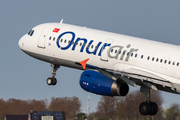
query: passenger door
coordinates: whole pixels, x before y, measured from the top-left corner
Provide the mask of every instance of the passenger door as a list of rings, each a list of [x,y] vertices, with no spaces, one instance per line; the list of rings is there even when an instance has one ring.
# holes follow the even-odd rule
[[[41,48],[45,49],[45,43],[46,37],[50,29],[51,28],[44,28],[44,29],[41,34],[38,41],[38,47]]]

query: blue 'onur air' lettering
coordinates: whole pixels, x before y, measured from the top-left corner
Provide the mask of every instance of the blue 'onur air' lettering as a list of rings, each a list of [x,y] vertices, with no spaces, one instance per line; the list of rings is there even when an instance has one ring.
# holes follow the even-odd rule
[[[74,45],[72,47],[73,52],[74,51],[78,43],[78,41],[83,41],[80,51],[81,52],[85,51],[83,50],[86,49],[86,52],[89,54],[91,54],[96,55],[97,51],[98,51],[100,46],[101,46],[102,42],[100,42],[96,45],[98,46],[93,45],[95,46],[94,51],[91,52],[89,49],[90,49],[90,47],[92,44],[94,40],[91,40],[88,44],[87,46],[87,44],[88,40],[86,38],[82,38],[78,37],[75,41],[75,33],[70,31],[66,32],[65,32],[59,35],[59,36],[56,43],[58,48],[60,48],[62,50],[66,50],[70,48],[72,46],[70,45]],[[68,34],[72,35],[71,39],[67,46],[64,47],[60,46],[60,40],[64,38],[61,38],[65,35],[66,35]],[[101,56],[101,54],[103,50],[106,46],[111,46],[111,43],[104,43],[104,46],[103,44],[98,54],[98,56]],[[86,48],[85,47],[86,45]]]
[[[118,59],[119,56],[122,51],[122,55],[120,56],[120,60],[124,60],[125,55],[126,56],[125,61],[128,62],[131,54],[138,51],[139,50],[134,48],[130,48],[131,46],[131,44],[129,44],[127,45],[125,50],[123,50],[124,48],[124,46],[117,45],[111,46],[111,43],[104,43],[100,49],[99,47],[101,46],[102,42],[100,42],[95,46],[94,44],[95,48],[93,48],[92,44],[94,41],[95,40],[90,40],[89,44],[88,42],[87,44],[88,40],[86,38],[82,38],[78,37],[76,40],[75,39],[75,33],[70,31],[66,32],[65,32],[59,35],[59,36],[56,43],[58,48],[60,48],[62,50],[66,50],[70,48],[73,44],[72,49],[74,51],[76,47],[77,46],[79,41],[83,41],[80,46],[81,46],[80,52],[83,52],[85,48],[86,50],[86,53],[96,55],[97,51],[99,50],[98,56],[101,56],[102,53],[105,48],[105,47],[109,46],[111,48],[108,48],[107,55],[109,58],[114,59]],[[65,35],[68,34],[72,35],[70,42],[68,42],[68,45],[64,47],[60,46],[60,40],[62,40],[64,35]],[[116,49],[115,55],[111,55],[111,50],[114,50],[112,49]],[[92,49],[89,48],[92,47]],[[74,39],[75,41],[75,42],[74,43]],[[85,47],[86,45],[86,48]],[[126,54],[127,53],[129,54]]]
[[[66,50],[71,46],[73,42],[75,37],[75,33],[73,32],[65,32],[61,34],[58,38],[58,39],[56,43],[57,43],[58,48],[61,48],[62,50]],[[72,38],[69,44],[65,47],[61,47],[59,43],[59,41],[63,35],[65,35],[66,34],[71,34],[72,36]]]
[[[102,51],[103,51],[106,46],[110,46],[112,44],[108,43],[104,43],[104,44],[101,48],[99,52],[98,56],[101,56]]]
[[[83,52],[85,46],[87,42],[87,39],[83,38],[77,38],[72,48],[72,50],[75,50],[75,47],[78,45],[75,45],[79,42],[77,41],[83,40],[84,42],[82,45],[80,52]]]
[[[93,40],[91,40],[86,48],[86,52],[89,54],[94,54],[95,56],[98,49],[102,42],[99,42],[94,51],[92,52],[89,51],[89,49],[91,45],[93,42]]]

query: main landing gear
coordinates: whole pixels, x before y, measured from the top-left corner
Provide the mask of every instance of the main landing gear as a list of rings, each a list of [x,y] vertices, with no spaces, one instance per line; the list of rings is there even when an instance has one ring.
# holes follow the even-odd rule
[[[52,69],[53,67],[52,73],[52,77],[49,77],[47,80],[47,84],[50,85],[56,85],[57,83],[57,79],[55,78],[56,72],[60,66],[61,65],[57,65],[51,64]]]
[[[140,91],[145,94],[148,100],[146,102],[142,102],[139,107],[139,110],[142,115],[155,115],[158,111],[158,107],[156,103],[155,102],[151,102],[150,99],[150,88],[146,87],[147,86],[142,85]]]

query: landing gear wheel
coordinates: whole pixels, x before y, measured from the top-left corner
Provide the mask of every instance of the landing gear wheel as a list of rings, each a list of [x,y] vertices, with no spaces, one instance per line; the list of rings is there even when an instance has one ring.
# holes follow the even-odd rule
[[[144,102],[140,104],[139,109],[139,110],[142,115],[148,115],[150,110],[151,110],[151,106],[146,102]]]
[[[155,115],[157,112],[158,111],[158,107],[156,103],[154,102],[150,102],[151,109],[149,113],[149,115]]]
[[[52,85],[56,85],[57,83],[57,79],[56,78],[52,78]]]
[[[158,110],[158,107],[156,103],[155,102],[151,102],[150,99],[150,91],[151,93],[150,89],[151,90],[148,86],[148,84],[155,87],[157,90],[156,86],[150,83],[146,82],[142,82],[140,90],[144,95],[145,93],[145,95],[147,99],[147,101],[140,104],[139,108],[139,112],[143,115],[153,115],[157,114]]]
[[[51,64],[52,69],[53,67],[52,73],[52,77],[49,77],[47,80],[47,84],[50,85],[56,85],[57,83],[57,79],[55,78],[56,72],[60,66],[61,65]]]
[[[49,77],[47,80],[47,84],[50,85],[52,85],[52,81],[53,83],[52,78]]]
[[[57,83],[57,79],[55,78],[50,78],[50,76],[47,80],[47,84],[50,85],[56,85]]]

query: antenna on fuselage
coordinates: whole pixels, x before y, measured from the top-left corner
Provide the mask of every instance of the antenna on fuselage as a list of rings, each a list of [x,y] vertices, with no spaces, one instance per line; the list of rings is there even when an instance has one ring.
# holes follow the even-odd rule
[[[63,22],[63,18],[60,22],[61,25]]]

